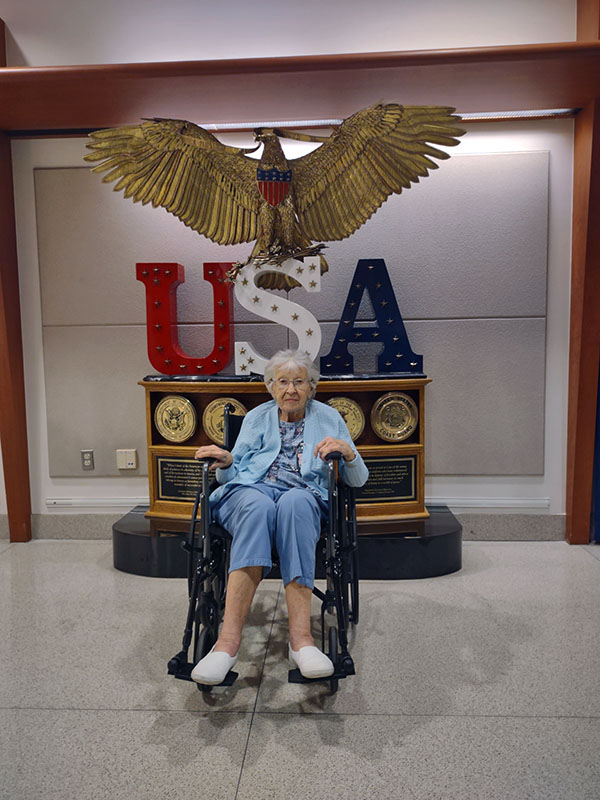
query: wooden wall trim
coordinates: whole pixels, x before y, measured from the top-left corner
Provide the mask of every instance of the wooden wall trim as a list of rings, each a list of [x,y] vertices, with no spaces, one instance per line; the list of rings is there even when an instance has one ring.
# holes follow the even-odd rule
[[[6,29],[4,21],[0,19],[0,67],[6,67]]]
[[[0,409],[0,432],[11,542],[24,542],[31,539],[31,507],[23,360],[16,239],[10,139],[0,132]]]
[[[567,463],[567,512],[566,539],[573,544],[589,543],[595,430],[600,350],[600,171],[600,98],[580,112],[575,121],[573,220],[569,381]]]
[[[600,4],[599,0],[577,0],[577,31],[576,35],[578,41],[584,41],[588,42],[600,39]]]
[[[576,41],[429,50],[417,50],[327,54],[177,61],[135,62],[124,63],[17,67],[10,67],[0,73],[0,82],[18,80],[23,82],[52,80],[69,77],[75,80],[114,76],[120,78],[173,78],[178,77],[258,74],[263,73],[311,72],[404,67],[515,61],[521,62],[592,57],[598,53],[595,37],[588,41]]]

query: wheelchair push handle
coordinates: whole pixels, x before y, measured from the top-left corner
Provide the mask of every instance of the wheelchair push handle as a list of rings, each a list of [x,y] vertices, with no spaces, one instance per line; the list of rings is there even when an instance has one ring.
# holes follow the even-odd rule
[[[210,467],[217,459],[213,457],[204,457],[206,458],[201,458],[197,459],[198,463],[203,466],[206,464]]]

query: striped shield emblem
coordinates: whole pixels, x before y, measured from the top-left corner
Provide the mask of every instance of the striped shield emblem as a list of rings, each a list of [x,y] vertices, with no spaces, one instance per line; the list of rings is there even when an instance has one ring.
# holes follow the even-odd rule
[[[275,207],[281,203],[288,194],[291,186],[292,169],[282,172],[276,169],[264,170],[257,168],[257,180],[260,193],[270,205]]]

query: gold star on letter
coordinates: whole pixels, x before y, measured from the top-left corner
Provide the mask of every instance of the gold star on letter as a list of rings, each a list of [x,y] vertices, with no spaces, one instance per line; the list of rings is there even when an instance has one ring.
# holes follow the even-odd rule
[[[296,270],[297,274],[302,274],[303,272],[303,268],[298,266]]]
[[[252,299],[254,303],[258,303],[259,302],[259,298],[258,296],[254,296]]]
[[[278,307],[277,305],[274,305],[270,307],[273,312],[277,312],[278,311]]]
[[[247,367],[247,365],[246,364],[242,364],[240,367],[241,372],[242,371],[246,371]]]
[[[308,336],[312,336],[313,332],[312,329],[307,329],[306,331],[306,335]]]
[[[242,281],[242,285],[244,286],[248,285],[248,281],[247,278],[244,278]]]
[[[295,313],[294,314],[293,313],[291,317],[293,321],[298,319],[298,315],[299,314]]]
[[[254,359],[251,357],[248,358],[248,363],[250,364],[254,363]]]
[[[242,354],[242,355],[246,353],[246,348],[240,348],[240,354]]]
[[[313,264],[309,265],[309,269],[310,271],[314,271],[316,270],[316,266],[313,262]]]
[[[317,284],[316,281],[312,280],[309,285],[310,285],[311,289],[312,288],[316,287]]]

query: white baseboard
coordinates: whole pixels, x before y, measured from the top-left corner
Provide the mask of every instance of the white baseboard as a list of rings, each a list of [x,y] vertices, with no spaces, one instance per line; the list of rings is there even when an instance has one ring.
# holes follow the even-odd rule
[[[496,509],[504,511],[528,509],[539,512],[549,511],[550,505],[550,498],[516,497],[444,497],[432,496],[426,498],[426,505],[444,505],[452,509],[468,509],[489,510]],[[102,511],[128,509],[138,505],[149,505],[149,496],[137,497],[46,497],[45,504],[48,509],[88,509],[96,508]]]
[[[48,509],[88,509],[97,508],[105,512],[110,509],[120,510],[125,509],[129,510],[135,506],[140,505],[149,505],[149,496],[141,496],[139,497],[79,497],[75,498],[63,497],[49,497],[45,499],[45,504]]]

